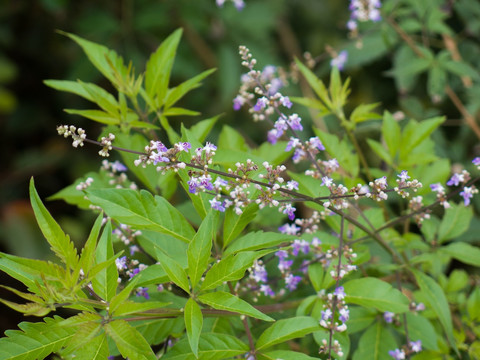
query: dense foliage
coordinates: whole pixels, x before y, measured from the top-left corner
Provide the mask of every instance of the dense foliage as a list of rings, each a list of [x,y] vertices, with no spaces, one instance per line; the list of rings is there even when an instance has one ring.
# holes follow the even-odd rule
[[[229,59],[229,67],[244,69],[237,93],[228,98],[229,113],[223,117],[214,114],[193,122],[201,114],[185,105],[188,97],[210,100],[198,88],[215,70],[201,70],[175,85],[171,79],[183,33],[190,37],[188,25],[165,38],[141,67],[123,59],[116,51],[71,33],[61,32],[82,49],[91,64],[108,81],[103,87],[89,81],[45,80],[46,86],[84,98],[90,107],[65,111],[102,125],[86,130],[76,125],[58,125],[57,134],[72,140],[75,148],[97,147],[100,170],[86,173],[69,186],[50,197],[94,213],[97,218],[79,250],[44,205],[31,178],[29,189],[34,216],[56,259],[48,262],[0,252],[0,269],[23,284],[26,290],[4,287],[27,302],[0,301],[18,312],[43,318],[42,322],[23,322],[0,339],[0,359],[41,359],[53,353],[60,358],[201,359],[457,359],[480,358],[480,309],[477,189],[480,160],[473,145],[480,137],[477,123],[480,45],[475,37],[480,7],[471,1],[351,1],[349,19],[343,19],[350,39],[342,48],[327,47],[323,55],[298,54],[289,67],[259,66],[254,47],[239,46],[239,60]],[[394,80],[404,112],[374,101],[363,102],[355,92],[355,70],[382,59],[393,64],[388,73]],[[230,1],[217,1],[218,11],[231,11],[231,22],[250,24],[255,9],[272,6],[269,2]],[[441,130],[454,110],[464,119],[456,135]],[[219,86],[228,94],[230,76],[219,66]],[[226,118],[242,121],[242,127],[236,126]],[[351,69],[353,85],[343,71]],[[318,76],[328,71],[327,81]]]

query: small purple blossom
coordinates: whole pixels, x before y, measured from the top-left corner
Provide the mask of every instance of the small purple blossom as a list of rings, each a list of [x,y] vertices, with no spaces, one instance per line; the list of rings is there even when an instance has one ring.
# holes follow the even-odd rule
[[[405,358],[405,353],[404,351],[399,349],[395,349],[388,352],[388,354],[394,358],[396,360],[404,360]]]
[[[303,130],[303,126],[301,124],[301,118],[296,113],[289,116],[287,122],[288,120],[288,125],[294,130],[298,131],[302,131]]]
[[[257,263],[254,266],[252,275],[254,280],[257,282],[262,282],[266,283],[268,281],[267,272],[264,266]]]
[[[224,203],[221,202],[214,198],[214,199],[209,200],[210,204],[212,209],[222,212],[225,212],[225,208]]]
[[[385,311],[387,312],[384,312],[383,316],[386,323],[392,323],[393,321],[393,319],[395,315],[393,312]]]
[[[333,179],[328,177],[329,176],[324,176],[323,178],[322,176],[322,181],[321,186],[325,186],[330,187],[332,185],[333,181]]]
[[[289,224],[287,223],[278,228],[279,231],[284,234],[295,235],[300,231],[300,227],[299,227],[294,224]]]
[[[470,200],[473,196],[473,191],[472,187],[464,187],[463,191],[461,192],[460,193],[460,197],[461,195],[464,199],[464,205],[467,206],[470,204]]]
[[[464,175],[460,173],[454,173],[448,182],[447,180],[447,183],[445,183],[449,186],[457,186],[462,182],[464,181]]]
[[[348,53],[346,50],[342,50],[337,56],[333,58],[330,62],[331,67],[335,67],[340,71],[342,71],[348,59]]]
[[[439,183],[435,183],[430,185],[431,190],[435,192],[444,192],[444,187]]]
[[[113,172],[123,172],[127,171],[127,167],[125,165],[118,161],[114,161],[116,162],[111,163],[111,168]]]
[[[338,300],[342,300],[344,299],[346,295],[344,291],[344,287],[342,286],[335,288],[334,294],[337,298]]]
[[[299,189],[298,185],[299,186],[298,182],[293,180],[291,180],[287,182],[286,187],[289,190],[297,190]]]
[[[282,273],[290,269],[293,263],[293,260],[288,260],[280,259],[279,261],[278,268]]]
[[[285,279],[286,286],[288,290],[292,291],[296,289],[298,285],[298,284],[302,279],[302,277],[291,274],[289,274]]]
[[[287,108],[290,109],[292,106],[293,105],[288,96],[282,96],[280,99],[280,103]]]
[[[288,256],[288,252],[284,250],[280,250],[276,252],[275,255],[276,256],[280,259],[278,260],[283,260],[287,258]]]
[[[243,105],[244,105],[245,101],[245,100],[242,96],[238,95],[233,100],[233,109],[236,111],[240,110]]]
[[[217,146],[212,143],[208,142],[207,142],[203,149],[204,150],[206,154],[210,154],[210,153],[215,151],[217,150]]]
[[[175,143],[175,147],[180,151],[188,152],[191,148],[191,144],[188,142],[180,142],[176,144]]]
[[[128,273],[130,279],[131,279],[140,272],[140,269],[138,268],[133,268],[135,269],[131,270],[132,271]]]
[[[326,309],[321,311],[321,318],[322,320],[327,321],[332,318],[332,311],[328,308]]]
[[[477,157],[473,159],[472,162],[474,165],[479,166],[480,166],[480,157]]]
[[[404,170],[402,170],[400,174],[396,176],[403,182],[404,182],[408,179],[410,179],[410,176],[408,175],[408,171]]]
[[[167,152],[168,150],[168,148],[160,141],[154,141],[151,147],[158,150],[158,151],[163,152]]]
[[[265,285],[263,283],[260,287],[260,291],[266,296],[270,296],[271,297],[275,296],[275,294],[274,292],[269,285]]]
[[[410,345],[411,350],[416,353],[422,351],[422,344],[421,340],[416,340],[418,341],[410,341],[409,345]]]
[[[127,268],[127,258],[128,257],[124,256],[120,258],[117,258],[115,261],[116,266],[119,271],[128,269]]]
[[[258,99],[254,107],[253,108],[254,111],[258,112],[266,107],[269,102],[268,98],[264,97],[262,97]]]
[[[340,317],[339,315],[339,320],[343,323],[347,322],[349,319],[349,310],[347,308],[343,308],[339,310]]]
[[[308,241],[303,240],[295,239],[292,245],[292,254],[296,257],[301,250],[304,254],[308,254],[310,249],[310,243],[306,242]]]
[[[271,129],[267,134],[267,139],[272,145],[276,144],[278,139],[280,138],[282,134],[278,135],[278,130],[276,129]]]
[[[312,137],[309,139],[309,143],[311,147],[316,148],[321,151],[325,150],[325,148],[321,141],[320,141],[318,137]]]
[[[283,214],[286,214],[288,216],[289,220],[293,220],[295,218],[295,214],[296,208],[291,205],[292,204],[287,204],[283,210]]]
[[[159,284],[157,287],[157,291],[160,292],[164,291],[164,287],[163,284]]]
[[[135,245],[133,245],[129,247],[130,254],[132,257],[135,253],[140,251],[139,247]]]
[[[301,143],[299,139],[297,138],[291,137],[285,149],[286,152],[290,151],[291,149],[296,148],[296,147],[301,145]]]
[[[138,287],[136,291],[136,296],[140,297],[141,296],[148,300],[150,297],[148,293],[148,288],[146,287]]]

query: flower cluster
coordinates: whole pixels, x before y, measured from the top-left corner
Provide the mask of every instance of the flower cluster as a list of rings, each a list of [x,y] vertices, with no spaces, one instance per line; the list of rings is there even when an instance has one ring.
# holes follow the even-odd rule
[[[421,183],[416,179],[409,181],[410,177],[407,171],[406,170],[402,170],[400,174],[396,176],[400,179],[396,180],[398,184],[398,186],[394,188],[395,192],[401,196],[402,198],[406,198],[411,194],[405,190],[410,189],[414,192],[416,192],[418,188],[422,188],[422,183]]]
[[[109,185],[115,185],[116,188],[125,188],[127,187],[134,190],[139,189],[135,182],[130,181],[127,176],[125,172],[127,171],[127,167],[119,161],[110,162],[107,160],[103,160],[101,169],[106,173],[107,177],[111,178],[109,181]]]
[[[347,24],[347,28],[351,31],[356,31],[358,27],[358,22],[362,22],[371,21],[377,22],[381,20],[381,15],[379,10],[381,6],[380,0],[350,0],[349,11],[350,9],[350,19]]]
[[[423,197],[421,196],[417,196],[412,198],[409,202],[408,206],[412,213],[415,213],[414,217],[413,217],[418,226],[421,227],[423,221],[430,218],[430,210],[422,211],[424,207],[423,201]]]
[[[109,133],[107,137],[102,137],[101,140],[102,149],[99,151],[99,155],[105,157],[109,157],[109,151],[112,150],[112,143],[115,138],[115,135],[111,133]]]
[[[59,135],[63,135],[66,139],[67,138],[71,136],[73,140],[72,146],[74,147],[78,147],[78,146],[82,147],[84,144],[84,140],[86,139],[86,135],[85,131],[81,128],[76,128],[75,126],[71,125],[70,126],[66,125],[62,125],[57,127],[57,131]]]
[[[233,3],[236,9],[239,11],[243,10],[243,9],[245,6],[245,4],[243,0],[231,0]],[[216,5],[220,7],[224,7],[223,6],[226,1],[227,0],[216,0]]]
[[[304,143],[299,140],[299,139],[294,137],[290,137],[289,143],[288,141],[285,151],[290,151],[294,148],[294,153],[292,157],[293,162],[297,163],[303,160],[311,160],[308,158],[308,154],[313,157],[321,151],[325,150],[325,148],[321,141],[316,137],[312,137]],[[323,160],[317,160],[320,162]]]
[[[331,331],[338,332],[344,332],[347,328],[346,322],[349,320],[349,309],[344,300],[346,295],[343,287],[341,286],[335,288],[334,292],[327,294],[326,301],[321,312],[321,318],[319,322],[321,326]],[[332,350],[340,356],[342,356],[338,353],[343,351],[338,343],[335,349],[332,345]],[[328,351],[325,343],[319,350],[320,353]]]
[[[478,193],[478,189],[474,185],[470,186],[465,186],[471,178],[470,173],[466,170],[464,170],[459,173],[454,173],[448,181],[447,181],[446,185],[451,186],[459,186],[459,185],[463,186],[463,190],[460,192],[460,196],[462,196],[464,200],[464,205],[467,206],[469,205],[474,194]],[[480,162],[480,158],[476,158],[471,162],[479,168]],[[438,198],[438,191],[437,196]]]
[[[406,356],[415,353],[422,351],[422,344],[421,340],[416,340],[418,341],[410,341],[408,345],[401,349],[397,349],[389,351],[388,353],[393,359],[397,360],[401,360],[406,359]]]
[[[181,151],[188,153],[191,148],[191,144],[187,142],[182,142],[176,143],[173,147],[169,149],[160,141],[151,141],[150,144],[145,147],[145,154],[140,155],[138,159],[134,161],[135,166],[141,165],[144,167],[151,164],[155,165],[162,163],[163,165],[157,166],[157,171],[165,172],[168,170],[178,171],[178,169],[185,169],[186,163],[177,160],[178,155]]]

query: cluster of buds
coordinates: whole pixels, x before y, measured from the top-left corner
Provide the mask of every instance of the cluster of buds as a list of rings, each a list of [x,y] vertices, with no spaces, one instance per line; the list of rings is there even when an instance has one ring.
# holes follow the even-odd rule
[[[324,160],[318,159],[317,162],[317,167],[305,171],[305,175],[318,179],[322,178],[324,176],[330,176],[335,172],[337,171],[340,166],[337,160],[338,159],[332,158],[334,159]]]
[[[342,251],[342,256],[346,259],[347,263],[339,265],[335,264],[334,263],[333,268],[330,272],[331,277],[336,281],[341,279],[345,277],[349,273],[356,270],[357,266],[353,264],[358,255],[352,251],[354,250],[345,244]],[[332,250],[328,250],[326,254],[326,258],[329,259],[339,256],[337,249]]]
[[[421,196],[417,196],[412,198],[409,202],[408,206],[409,208],[413,213],[417,212],[419,212],[414,215],[414,220],[417,224],[420,228],[421,226],[423,221],[430,218],[429,210],[425,211],[419,211],[424,207],[423,202],[423,197]]]
[[[381,15],[379,10],[381,6],[380,0],[350,0],[349,10],[351,11],[350,19],[347,24],[347,28],[354,33],[358,30],[358,22],[362,22],[371,21],[377,22],[381,20]]]
[[[394,188],[395,192],[401,196],[403,198],[407,198],[410,194],[405,190],[407,189],[411,189],[414,193],[418,189],[422,187],[422,183],[415,179],[414,179],[410,181],[407,180],[411,178],[406,170],[402,170],[400,174],[396,176],[400,179],[396,180],[398,184],[398,186]]]
[[[75,126],[71,125],[70,126],[66,125],[62,125],[57,127],[57,131],[59,135],[63,135],[66,139],[67,138],[71,136],[73,140],[72,146],[74,147],[78,147],[78,146],[82,147],[84,144],[84,140],[86,139],[86,135],[85,131],[81,128],[76,128]]]
[[[76,190],[81,191],[85,190],[89,187],[90,187],[94,180],[92,177],[88,177],[84,182],[80,182],[76,187]]]
[[[323,207],[327,208],[331,206],[338,210],[345,209],[349,207],[349,203],[344,196],[348,193],[348,189],[344,185],[340,184],[338,185],[334,183],[332,179],[327,176],[323,176],[321,186],[325,186],[329,189],[331,194],[331,198],[323,203]]]
[[[134,190],[138,189],[138,186],[134,182],[130,182],[125,172],[127,171],[127,167],[119,161],[111,162],[107,160],[103,160],[101,170],[105,171],[108,177],[110,177],[109,184],[114,185],[118,188],[125,188],[127,187]]]
[[[378,201],[387,200],[388,196],[385,191],[386,190],[388,185],[386,176],[383,176],[383,177],[376,179],[372,182],[368,182],[371,189],[368,193],[365,194],[365,196],[374,200]]]
[[[322,344],[319,349],[319,353],[328,353],[331,346],[331,348],[332,352],[336,354],[340,357],[343,357],[344,354],[340,344],[338,341],[339,340],[334,340],[330,347],[328,344],[328,340],[324,339],[322,340]]]
[[[346,304],[344,299],[346,295],[342,286],[338,286],[333,293],[328,293],[326,296],[326,301],[321,312],[321,318],[319,322],[320,326],[321,326],[331,331],[338,332],[344,332],[347,328],[346,322],[348,321],[349,317],[349,310]]]
[[[325,150],[325,148],[320,140],[316,137],[312,137],[303,144],[299,139],[294,137],[290,137],[290,139],[286,147],[285,151],[290,151],[294,148],[294,153],[292,159],[294,163],[298,163],[303,160],[310,160],[308,157],[308,152],[313,158],[321,151]]]
[[[184,142],[176,143],[173,147],[169,149],[160,141],[151,141],[150,144],[145,147],[145,154],[140,155],[138,159],[134,161],[135,166],[141,165],[144,167],[151,164],[156,165],[160,163],[164,164],[157,167],[157,171],[165,172],[168,170],[172,170],[177,171],[186,167],[186,163],[177,161],[178,154],[183,151],[188,153],[191,147],[190,143]]]
[[[109,133],[107,137],[102,137],[101,140],[102,149],[98,152],[100,156],[105,157],[109,157],[109,151],[112,150],[112,143],[115,138],[115,135],[111,133]]]
[[[127,246],[129,246],[136,243],[136,237],[142,235],[142,232],[139,230],[132,229],[131,226],[124,224],[120,224],[117,228],[112,231],[113,235],[117,236],[119,240]],[[130,250],[131,255],[133,255],[137,250],[138,252],[138,247],[134,245]]]
[[[436,193],[436,198],[442,206],[446,209],[450,208],[451,206],[448,202],[444,187],[439,183],[435,183],[430,185],[431,190]]]
[[[299,218],[295,219],[295,224],[293,226],[298,225],[301,233],[305,233],[310,234],[315,232],[319,230],[318,224],[319,226],[320,221],[325,219],[326,215],[324,211],[320,212],[316,211],[313,211],[311,215],[307,218]]]

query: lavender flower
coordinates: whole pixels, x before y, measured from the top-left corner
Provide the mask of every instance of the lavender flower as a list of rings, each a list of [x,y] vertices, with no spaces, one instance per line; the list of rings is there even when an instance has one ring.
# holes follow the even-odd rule
[[[342,50],[337,56],[333,58],[332,59],[330,62],[331,67],[335,67],[340,71],[342,71],[348,59],[348,53],[346,50]]]
[[[386,311],[388,312],[384,312],[383,316],[386,323],[392,323],[393,321],[393,319],[395,315],[393,312]]]
[[[460,173],[455,173],[450,179],[446,184],[449,186],[457,186],[462,182],[464,182],[464,175]]]
[[[345,294],[343,286],[342,286],[335,288],[334,294],[337,298],[339,300],[343,300],[345,298],[346,294]]]
[[[421,340],[416,340],[418,341],[410,341],[409,345],[410,345],[411,350],[416,353],[421,351],[422,349],[422,344]]]
[[[460,193],[460,197],[461,195],[464,199],[464,205],[467,206],[470,204],[470,200],[473,196],[474,189],[472,188],[474,187],[464,187],[463,191],[461,192]]]
[[[260,287],[260,291],[266,296],[270,296],[271,297],[275,296],[275,292],[273,291],[269,285],[265,285],[263,283]]]
[[[225,212],[226,209],[225,208],[224,203],[221,202],[214,198],[215,199],[209,200],[209,201],[212,208],[213,209],[221,212]]]
[[[288,290],[292,291],[296,289],[298,285],[298,283],[303,279],[299,276],[296,276],[292,274],[289,274],[285,279],[286,286]]]
[[[287,223],[278,228],[279,231],[284,234],[295,235],[300,231],[300,228],[294,224],[289,224]]]
[[[388,352],[389,355],[391,356],[396,360],[404,360],[405,358],[405,354],[404,350],[396,349]]]

